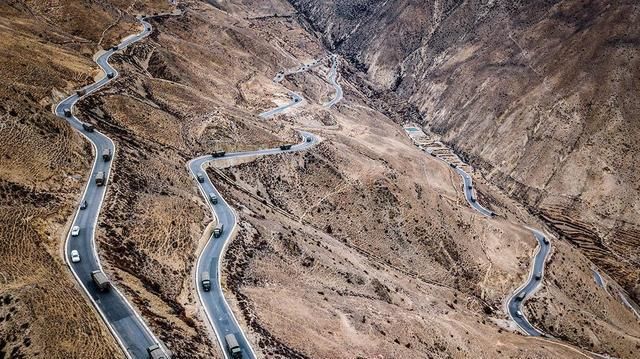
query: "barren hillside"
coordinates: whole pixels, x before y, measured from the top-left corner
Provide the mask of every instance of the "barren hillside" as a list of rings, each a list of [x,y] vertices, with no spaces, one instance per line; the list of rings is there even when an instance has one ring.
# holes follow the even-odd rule
[[[267,148],[296,141],[295,128],[317,133],[323,142],[306,152],[227,162],[207,172],[238,214],[239,227],[226,252],[222,275],[223,292],[259,357],[418,357],[422,358],[503,357],[561,358],[582,357],[585,350],[631,359],[640,344],[640,324],[615,296],[616,278],[629,279],[634,268],[611,262],[610,267],[630,271],[622,278],[612,271],[605,290],[594,285],[591,258],[610,260],[604,251],[582,253],[565,242],[554,246],[543,285],[524,310],[534,324],[558,337],[557,342],[524,337],[507,317],[503,301],[526,279],[537,242],[523,226],[544,224],[517,203],[527,194],[526,204],[543,210],[561,191],[561,174],[572,173],[553,160],[553,175],[540,166],[533,176],[531,157],[548,155],[545,142],[526,161],[505,137],[492,135],[494,152],[485,140],[466,148],[468,125],[485,135],[517,120],[487,116],[500,101],[471,100],[466,111],[444,89],[461,81],[483,84],[473,65],[489,62],[489,51],[455,58],[430,54],[437,49],[421,38],[469,4],[446,5],[427,27],[422,20],[390,21],[429,14],[430,9],[396,3],[334,5],[243,0],[205,1],[180,1],[181,15],[152,18],[153,34],[110,58],[120,74],[110,85],[77,103],[76,114],[113,139],[117,149],[104,207],[98,219],[97,248],[106,272],[176,358],[223,357],[200,307],[193,279],[194,264],[207,238],[212,217],[185,165],[189,159],[215,150],[240,151]],[[92,162],[91,145],[50,111],[53,103],[98,75],[92,55],[138,29],[134,15],[171,10],[167,1],[12,1],[0,5],[0,45],[5,55],[0,61],[0,223],[0,357],[119,357],[123,353],[64,265],[61,247]],[[475,173],[480,200],[502,215],[494,221],[475,213],[462,198],[460,178],[447,166],[414,147],[397,122],[413,112],[405,98],[427,115],[428,124],[482,168],[484,176]],[[327,79],[329,60],[277,83],[272,80],[276,73],[329,55],[311,26],[324,30],[327,42],[348,57],[338,60],[345,99],[330,109],[323,106],[335,91]],[[479,27],[473,43],[492,40],[488,27],[507,10],[496,4],[475,25],[459,24],[463,29]],[[257,114],[289,101],[289,90],[302,94],[305,103],[267,121]],[[581,201],[571,200],[575,210],[595,222],[599,192],[587,191]],[[457,40],[438,53],[454,55],[471,37],[448,35]],[[631,183],[612,167],[612,192]],[[392,22],[397,29],[382,34],[366,46],[364,39]],[[489,124],[474,124],[464,117],[467,110],[486,118]],[[608,216],[613,226],[619,217],[634,224],[631,205],[618,217]],[[489,81],[473,96],[489,96],[498,85]],[[511,78],[496,69],[503,66],[490,67],[486,74],[506,82]],[[568,136],[576,131],[567,120],[555,128]],[[532,21],[511,19],[512,27],[531,28]],[[537,185],[538,173],[551,179],[532,196]],[[532,102],[522,100],[520,111],[531,113]],[[375,61],[364,52],[384,48]],[[545,122],[530,129],[541,138]],[[504,53],[493,53],[492,61],[507,61]],[[633,242],[634,231],[624,228],[628,244]],[[566,156],[594,154],[573,149]],[[550,93],[538,88],[540,97],[550,101]],[[421,80],[408,78],[407,73],[428,76]],[[557,87],[561,78],[540,84]],[[536,12],[541,19],[564,20]],[[621,258],[630,254],[617,243]],[[516,156],[505,163],[499,156]],[[298,16],[301,9],[311,23]],[[407,36],[407,28],[421,37]],[[444,68],[441,61],[457,63]]]
[[[419,111],[422,123],[480,168],[487,179],[538,214],[560,235],[579,247],[591,260],[623,284],[636,300],[640,300],[637,247],[640,242],[640,189],[637,169],[640,103],[636,94],[640,86],[640,8],[636,1],[586,1],[570,0],[521,2],[495,1],[338,1],[291,0],[309,23],[309,27],[319,32],[327,44],[346,56],[359,71],[354,77],[362,76],[361,87],[383,97],[388,91],[406,100]]]

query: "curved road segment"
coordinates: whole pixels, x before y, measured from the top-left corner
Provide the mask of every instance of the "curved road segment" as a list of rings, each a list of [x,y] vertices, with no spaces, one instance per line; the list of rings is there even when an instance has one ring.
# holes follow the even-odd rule
[[[341,85],[337,81],[337,55],[333,54],[331,57],[332,61],[332,65],[331,70],[328,76],[328,80],[334,87],[336,92],[334,98],[323,106],[327,107],[331,107],[340,101],[343,97],[343,91]]]
[[[307,132],[299,131],[303,141],[287,150],[276,148],[255,151],[230,153],[226,154],[222,157],[204,156],[193,159],[187,165],[192,175],[198,184],[201,193],[213,214],[217,219],[217,223],[224,226],[220,237],[216,238],[212,235],[199,257],[196,266],[195,278],[198,295],[206,313],[208,321],[214,329],[217,339],[226,358],[231,358],[231,354],[227,350],[227,346],[223,339],[227,334],[234,334],[242,351],[243,358],[256,358],[255,353],[237,321],[224,297],[220,280],[220,271],[225,249],[233,234],[237,223],[237,217],[234,211],[219,193],[206,173],[204,165],[213,161],[289,153],[306,150],[320,142],[316,136]],[[205,293],[200,282],[202,272],[210,272],[211,290]],[[213,204],[210,199],[210,194],[215,195],[218,200],[217,204]],[[198,174],[202,174],[204,180],[201,184],[198,180]]]
[[[259,117],[266,119],[270,118],[282,112],[287,109],[298,105],[303,103],[304,99],[302,96],[294,92],[288,92],[292,99],[289,103],[285,104],[273,109],[260,113]]]
[[[546,258],[551,248],[550,240],[540,231],[527,227],[527,229],[531,230],[539,244],[533,259],[533,265],[529,274],[527,281],[516,290],[507,301],[506,307],[508,315],[518,326],[525,333],[532,336],[546,336],[544,333],[532,326],[524,316],[521,311],[523,302],[533,294],[542,283]],[[487,209],[478,203],[473,191],[473,184],[471,176],[459,167],[457,166],[452,169],[463,178],[463,190],[466,200],[474,210],[487,217],[494,217],[495,213]],[[435,155],[435,157],[453,167],[451,163]],[[425,150],[430,154],[432,152]]]
[[[79,91],[60,102],[55,109],[55,114],[64,119],[91,142],[95,155],[90,178],[85,188],[81,201],[87,201],[87,208],[77,209],[72,225],[80,228],[79,236],[72,236],[70,231],[65,242],[65,259],[76,279],[80,284],[129,358],[148,358],[147,347],[159,344],[168,358],[170,354],[160,343],[140,316],[117,288],[112,286],[111,290],[100,292],[92,280],[91,272],[95,270],[103,271],[95,246],[95,232],[98,216],[104,199],[112,161],[103,161],[102,156],[103,150],[110,149],[112,158],[115,153],[115,145],[110,138],[96,130],[89,132],[83,129],[83,122],[73,115],[65,117],[65,111],[71,111],[78,100],[104,86],[117,76],[118,72],[108,63],[109,58],[117,51],[148,36],[152,30],[151,25],[144,20],[140,20],[144,28],[140,33],[126,38],[118,47],[107,50],[97,58],[96,62],[104,72],[104,76],[96,82],[83,88]],[[97,186],[94,179],[98,172],[105,172],[105,186]],[[81,261],[73,264],[69,259],[72,250],[78,250]],[[113,74],[110,78],[107,74]]]

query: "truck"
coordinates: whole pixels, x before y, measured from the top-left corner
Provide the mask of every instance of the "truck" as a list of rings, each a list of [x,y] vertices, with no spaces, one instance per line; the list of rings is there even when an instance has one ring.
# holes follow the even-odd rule
[[[234,334],[227,334],[226,336],[225,334],[225,339],[227,346],[228,350],[230,353],[232,358],[235,359],[241,359],[242,357],[242,351]]]
[[[544,244],[548,245],[549,243],[549,242],[548,238],[544,237],[543,236],[543,240]]]
[[[107,78],[110,79],[114,78],[115,76],[116,75],[112,72],[108,72],[107,74]]]
[[[112,155],[111,149],[110,148],[106,148],[103,150],[102,157],[105,162],[106,162],[110,160]]]
[[[205,292],[209,292],[211,288],[211,282],[209,272],[206,271],[202,273],[201,278],[201,284]]]
[[[67,117],[71,117],[72,115],[72,113],[70,109],[69,108],[65,108],[63,112],[64,112],[64,116]]]
[[[198,182],[203,183],[205,179],[203,174],[202,173],[198,173],[196,177],[197,177]]]
[[[118,46],[116,45],[112,47],[111,50],[113,51],[117,51],[118,50]]]
[[[93,281],[97,287],[99,291],[104,292],[109,290],[111,285],[110,282],[104,273],[100,270],[95,270],[91,272],[91,276]]]
[[[81,90],[77,90],[76,92],[78,96],[82,96],[86,94],[86,91],[83,89],[79,89]]]
[[[214,236],[214,238],[218,238],[222,235],[224,227],[225,226],[221,223],[218,223],[215,228],[213,232]]]
[[[153,345],[147,348],[147,353],[149,354],[149,358],[152,359],[167,359],[169,358],[164,352],[158,343]]]
[[[520,292],[516,298],[517,301],[521,301],[524,300],[525,296],[526,296],[526,292],[522,291],[523,292]]]
[[[97,186],[102,186],[105,184],[106,178],[105,172],[101,171],[98,171],[95,177],[95,182]]]
[[[449,163],[450,167],[455,168],[457,168],[456,164],[450,163],[450,165]]]
[[[215,151],[212,153],[212,157],[217,158],[217,157],[221,157],[225,156],[226,153],[227,152],[219,150],[221,151]]]
[[[280,150],[287,150],[291,149],[292,145],[293,144],[285,144],[280,146]]]
[[[84,123],[83,122],[82,126],[85,131],[90,132],[94,132],[94,126],[92,124]]]
[[[216,204],[218,203],[218,199],[216,195],[212,192],[210,192],[209,195],[210,202],[215,205]]]

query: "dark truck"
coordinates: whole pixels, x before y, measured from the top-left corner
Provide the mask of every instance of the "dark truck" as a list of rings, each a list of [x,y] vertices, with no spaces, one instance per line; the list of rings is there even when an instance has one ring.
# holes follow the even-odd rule
[[[82,89],[78,90],[76,92],[79,97],[84,96],[86,94],[86,90]]]
[[[166,355],[158,344],[155,344],[147,348],[147,353],[149,354],[149,358],[152,359],[168,359],[170,358]]]
[[[457,168],[456,164],[451,163],[448,165],[452,168]]]
[[[280,150],[290,150],[292,146],[292,144],[285,144],[280,146]]]
[[[83,122],[82,126],[85,131],[90,132],[94,132],[94,126],[92,124],[84,123]]]
[[[67,108],[65,108],[63,112],[64,112],[64,116],[67,117],[71,117],[72,115],[71,109]]]
[[[104,185],[106,180],[106,176],[105,172],[101,171],[98,171],[95,177],[95,182],[97,186],[102,186]]]
[[[214,236],[214,238],[218,238],[222,235],[224,227],[225,226],[221,223],[218,223],[215,228],[213,232]]]
[[[113,79],[115,76],[116,75],[112,72],[108,72],[107,74],[107,78],[109,79]]]
[[[112,153],[110,148],[106,148],[103,150],[102,157],[105,162],[106,162],[110,160],[112,156]]]
[[[201,283],[203,288],[205,292],[209,292],[211,288],[211,283],[210,276],[209,272],[203,272],[201,276]]]
[[[226,152],[224,151],[215,151],[212,153],[212,157],[216,158],[225,156]]]
[[[235,359],[242,359],[242,351],[234,334],[227,334],[226,336],[225,334],[225,339],[227,346],[228,350],[230,353],[232,358]]]
[[[92,279],[99,291],[103,292],[109,290],[111,286],[111,283],[103,272],[99,270],[91,271],[91,275]]]

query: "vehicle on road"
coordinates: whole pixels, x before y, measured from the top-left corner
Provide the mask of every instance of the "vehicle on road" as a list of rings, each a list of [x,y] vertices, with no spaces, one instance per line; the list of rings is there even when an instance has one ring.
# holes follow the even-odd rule
[[[111,286],[110,282],[104,273],[100,270],[95,270],[90,273],[92,274],[91,275],[92,279],[99,291],[103,292],[109,290]]]
[[[549,240],[545,237],[543,239],[544,244],[548,244],[547,245],[549,244]]]
[[[216,195],[212,192],[210,193],[209,194],[209,198],[212,204],[214,204],[214,205],[218,203],[218,199]]]
[[[166,359],[170,358],[166,355],[158,344],[155,344],[147,348],[147,353],[149,354],[149,358],[152,359]]]
[[[225,339],[227,346],[228,350],[230,353],[232,358],[235,359],[241,359],[242,357],[242,351],[234,334],[227,334],[226,336],[225,334]]]
[[[472,190],[473,186],[472,188],[472,185],[468,185],[467,188],[468,190]]]
[[[449,167],[456,168],[457,168],[457,165],[452,163],[448,164],[451,166]]]
[[[294,101],[294,102],[298,102],[301,100],[299,98],[295,98]]]
[[[523,316],[523,314],[519,309],[516,313],[516,315],[520,318],[524,317]]]
[[[211,283],[210,276],[209,272],[203,272],[201,276],[201,284],[205,292],[209,292],[211,288]]]
[[[106,178],[105,172],[101,171],[98,171],[95,177],[95,182],[97,186],[102,186],[105,184]]]
[[[74,237],[78,236],[80,232],[80,227],[78,226],[73,226],[71,232],[71,236]]]
[[[517,301],[521,301],[524,300],[525,296],[526,296],[526,292],[522,291],[523,292],[520,292],[516,298]]]
[[[292,146],[292,144],[285,144],[280,146],[280,150],[290,150]]]
[[[537,272],[535,275],[535,280],[539,280],[537,281],[541,280],[542,277],[542,273],[541,272]]]
[[[218,223],[213,232],[214,236],[214,238],[218,238],[222,235],[224,228],[224,224],[220,223]]]
[[[83,123],[82,126],[85,131],[90,132],[94,132],[95,127],[92,125],[87,123]]]
[[[436,157],[436,155],[432,150],[430,153],[431,156]]]
[[[474,203],[476,202],[476,198],[474,196],[470,196],[470,200],[473,204]]]
[[[498,215],[494,212],[490,212],[490,216],[492,217],[496,217]]]
[[[312,138],[311,137],[307,137],[306,140],[306,142],[311,142],[312,140]]]
[[[226,152],[224,151],[215,151],[212,153],[212,157],[216,158],[225,156]]]
[[[204,183],[204,175],[202,173],[198,173],[197,176],[197,178],[198,182],[203,183]]]
[[[110,148],[106,148],[103,150],[102,157],[105,162],[106,162],[110,160],[112,156],[112,153]]]
[[[72,113],[70,109],[66,108],[65,108],[63,112],[64,112],[65,117],[71,117],[72,115]]]
[[[78,90],[76,92],[79,97],[82,96],[84,96],[86,94],[86,90],[82,89]]]
[[[109,72],[108,74],[107,72],[107,78],[111,79],[114,78],[115,74],[113,72]]]
[[[117,51],[118,50],[118,46],[116,45],[112,47],[111,50],[113,51]]]
[[[88,206],[88,202],[85,200],[84,199],[81,203],[80,208],[80,210],[85,210]]]
[[[76,263],[80,262],[80,256],[78,251],[76,250],[72,250],[70,254],[71,260],[72,263]]]

